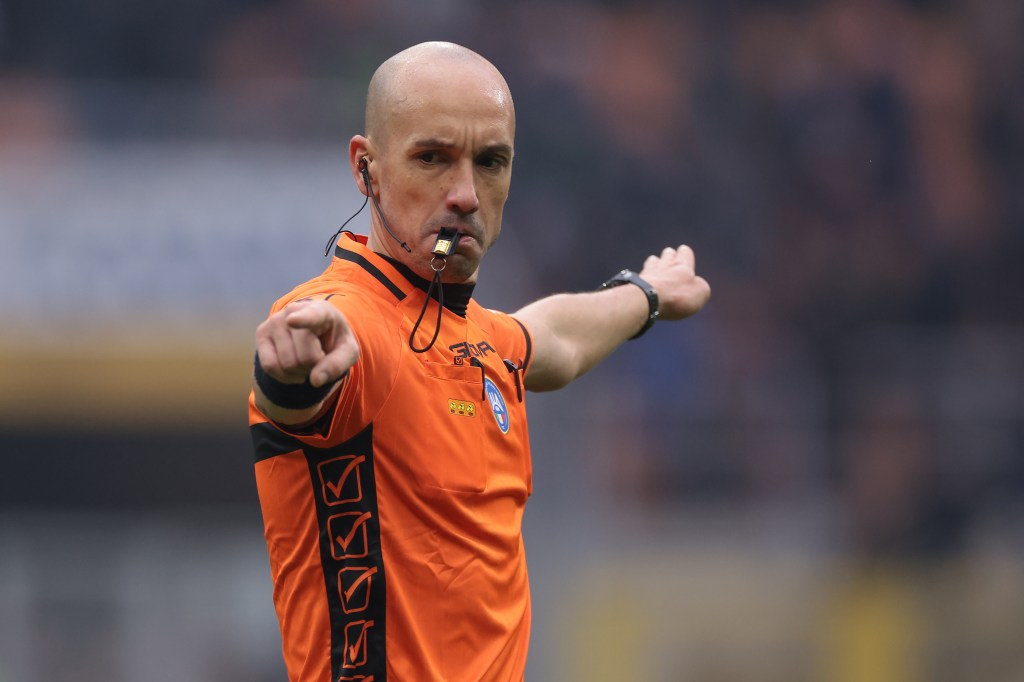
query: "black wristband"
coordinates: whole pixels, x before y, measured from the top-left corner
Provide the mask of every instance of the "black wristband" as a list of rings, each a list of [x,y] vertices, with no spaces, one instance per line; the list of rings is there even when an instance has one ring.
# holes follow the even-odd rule
[[[659,315],[660,306],[657,292],[652,285],[630,270],[624,269],[602,284],[601,289],[608,289],[627,283],[636,285],[646,294],[649,308],[647,320],[638,332],[629,339],[637,339],[653,326]]]
[[[331,382],[319,387],[313,387],[308,378],[302,383],[297,384],[281,382],[267,374],[261,366],[257,352],[254,359],[254,374],[257,385],[270,402],[282,408],[300,410],[315,406],[322,402],[328,395],[337,382]]]

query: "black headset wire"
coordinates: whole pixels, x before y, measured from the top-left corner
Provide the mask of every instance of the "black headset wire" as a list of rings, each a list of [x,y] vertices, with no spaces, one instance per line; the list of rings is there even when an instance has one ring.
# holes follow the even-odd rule
[[[365,207],[370,197],[366,196],[363,203],[357,211],[343,223],[341,227],[335,232],[329,240],[325,248],[324,255],[326,257],[328,256],[332,247],[345,228],[356,216],[360,214]]]
[[[373,192],[368,169],[368,165],[365,157],[360,159],[358,166],[360,172],[363,178],[366,192],[363,204],[360,207],[332,236],[327,245],[324,254],[326,258],[329,255],[331,247],[335,242],[349,222],[362,212],[366,205],[367,201],[372,199],[375,210],[385,229],[388,233],[407,253],[411,253],[411,248],[392,231]]]
[[[423,353],[429,350],[434,344],[439,335],[444,302],[443,295],[443,286],[441,280],[441,272],[444,268],[445,258],[439,258],[442,264],[440,269],[434,268],[432,260],[431,266],[434,271],[434,275],[427,290],[423,306],[411,332],[408,341],[410,349],[417,353]],[[395,239],[406,252],[411,253],[411,248],[392,231],[373,192],[366,159],[362,158],[359,162],[359,169],[364,181],[366,192],[364,201],[358,210],[350,217],[342,225],[332,236],[325,247],[324,256],[328,256],[332,247],[347,225],[365,208],[368,201],[372,198],[374,207],[383,226],[390,236]],[[428,344],[421,348],[417,347],[414,342],[414,337],[422,322],[432,294],[436,286],[438,294],[438,310],[434,332]]]
[[[359,160],[359,169],[362,175],[367,194],[372,201],[377,214],[383,226],[388,233],[407,253],[411,253],[411,248],[392,231],[384,215],[377,199],[373,192],[368,169],[368,163],[365,157]]]

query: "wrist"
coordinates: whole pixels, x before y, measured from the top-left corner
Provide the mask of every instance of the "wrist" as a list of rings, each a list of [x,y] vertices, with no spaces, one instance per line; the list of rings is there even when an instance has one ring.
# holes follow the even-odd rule
[[[267,400],[278,407],[293,410],[302,410],[316,406],[323,402],[330,393],[337,382],[330,382],[318,387],[312,385],[308,377],[302,382],[292,383],[279,380],[266,373],[261,364],[257,353],[254,359],[254,378],[256,384]]]
[[[647,316],[643,325],[637,333],[630,337],[630,340],[638,338],[650,329],[659,316],[660,306],[658,295],[653,286],[634,272],[628,269],[624,269],[603,283],[600,288],[603,290],[627,284],[635,285],[644,293],[648,306]]]

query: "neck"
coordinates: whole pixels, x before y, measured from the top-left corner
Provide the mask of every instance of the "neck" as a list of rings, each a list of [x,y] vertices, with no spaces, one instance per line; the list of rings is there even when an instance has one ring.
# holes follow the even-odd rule
[[[441,282],[444,289],[444,307],[448,309],[461,317],[465,317],[467,308],[475,288],[475,282],[451,283]],[[430,290],[431,280],[423,277],[401,261],[387,254],[378,252],[383,257],[387,260],[412,284],[424,292]],[[438,299],[438,291],[435,286],[431,294],[434,299]]]

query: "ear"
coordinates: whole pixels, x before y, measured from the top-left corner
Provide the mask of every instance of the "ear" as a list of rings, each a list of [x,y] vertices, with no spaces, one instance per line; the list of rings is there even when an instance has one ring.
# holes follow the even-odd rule
[[[361,135],[354,135],[350,141],[349,148],[349,157],[350,169],[353,177],[360,192],[365,196],[369,196],[372,189],[367,187],[361,170],[361,164],[368,164],[372,156],[370,150],[370,143],[368,139]]]

